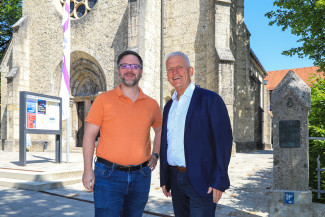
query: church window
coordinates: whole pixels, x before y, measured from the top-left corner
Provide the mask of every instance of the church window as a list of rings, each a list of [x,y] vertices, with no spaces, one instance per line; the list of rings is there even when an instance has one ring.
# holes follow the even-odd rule
[[[74,2],[70,2],[70,17],[72,13],[73,15],[73,13],[75,6]]]
[[[94,6],[97,2],[97,0],[88,0],[88,6],[91,8],[95,7]]]
[[[77,10],[76,16],[77,14],[77,18],[80,18],[85,15],[86,11],[85,5],[83,4],[79,4],[81,5],[77,5],[76,12]]]
[[[86,15],[90,10],[94,7],[98,0],[70,0],[70,17],[72,18],[79,19]],[[60,1],[63,7],[66,0],[60,0]]]

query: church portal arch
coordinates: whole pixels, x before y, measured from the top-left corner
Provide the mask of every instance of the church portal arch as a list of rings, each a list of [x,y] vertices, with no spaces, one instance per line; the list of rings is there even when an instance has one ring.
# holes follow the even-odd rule
[[[77,147],[81,147],[84,133],[84,121],[87,115],[91,105],[93,101],[96,97],[98,93],[106,91],[106,78],[100,65],[96,59],[87,53],[80,51],[73,51],[71,55],[70,82],[71,94],[73,100],[72,117],[72,132],[75,132],[75,139]]]

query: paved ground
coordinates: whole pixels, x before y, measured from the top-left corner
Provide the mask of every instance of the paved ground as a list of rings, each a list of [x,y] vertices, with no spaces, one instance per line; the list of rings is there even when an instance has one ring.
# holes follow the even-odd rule
[[[273,151],[259,151],[255,153],[238,153],[231,160],[229,171],[231,182],[231,187],[224,193],[216,212],[218,216],[222,217],[229,216],[268,216],[267,211],[267,198],[266,194],[271,186],[272,177],[273,155]],[[15,216],[37,217],[42,216],[83,216],[85,217],[94,216],[92,194],[84,189],[81,183],[62,188],[43,192],[39,192],[17,189],[2,187],[0,185],[0,217]],[[54,163],[55,155],[53,152],[36,152],[28,153],[26,158],[27,164],[25,167],[18,166],[19,157],[19,153],[6,152],[0,151],[0,168],[4,168],[39,171],[61,171],[83,169],[82,156],[81,152],[73,152],[69,154],[69,163],[66,163],[66,153],[62,155],[64,163],[60,164]],[[159,171],[155,170],[152,175],[152,180],[151,189],[148,202],[143,217],[163,216],[161,217],[173,216],[172,206],[170,198],[165,198],[159,186]]]

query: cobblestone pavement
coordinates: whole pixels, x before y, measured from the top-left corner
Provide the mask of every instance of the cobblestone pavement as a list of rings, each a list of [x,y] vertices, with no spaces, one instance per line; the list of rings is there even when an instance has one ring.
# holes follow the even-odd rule
[[[251,153],[237,153],[236,156],[231,158],[231,162],[229,168],[229,172],[231,183],[231,187],[223,195],[217,207],[216,213],[218,217],[233,216],[268,216],[267,209],[267,195],[268,190],[271,186],[272,180],[273,154],[271,150],[253,152]],[[48,216],[94,216],[93,201],[93,194],[85,190],[81,183],[80,183],[57,189],[40,192],[11,188],[0,186],[0,217],[15,216],[25,216],[29,217]],[[19,153],[7,152],[0,151],[0,168],[39,171],[51,171],[82,170],[83,166],[81,151],[69,153],[69,163],[65,163],[66,155],[64,152],[62,156],[64,163],[58,164],[54,162],[55,152],[34,152],[28,153],[26,158],[27,164],[25,167],[18,166],[19,157]],[[162,217],[174,216],[172,206],[171,199],[164,196],[159,185],[159,170],[155,170],[152,175],[152,180],[150,193],[143,217],[163,216]]]

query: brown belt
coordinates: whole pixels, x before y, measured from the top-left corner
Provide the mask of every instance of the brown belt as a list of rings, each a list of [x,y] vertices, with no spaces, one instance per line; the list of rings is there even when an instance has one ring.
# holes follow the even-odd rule
[[[172,166],[170,166],[175,168],[180,172],[186,172],[186,170],[187,172],[186,167]]]

